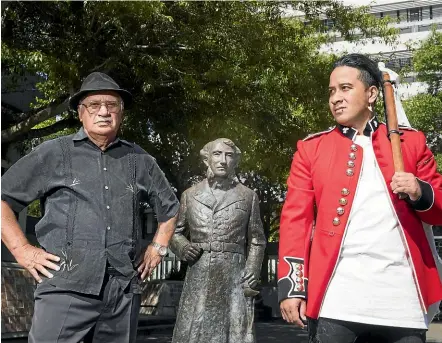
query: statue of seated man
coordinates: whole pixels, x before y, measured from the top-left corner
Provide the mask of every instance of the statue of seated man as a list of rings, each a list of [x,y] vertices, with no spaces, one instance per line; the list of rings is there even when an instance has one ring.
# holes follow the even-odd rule
[[[189,263],[182,293],[172,343],[255,343],[254,323],[254,296],[259,293],[256,289],[260,273],[266,242],[260,217],[259,202],[256,193],[239,182],[235,174],[235,169],[239,162],[241,153],[237,146],[229,139],[220,138],[206,144],[200,153],[207,168],[207,178],[184,192],[181,198],[181,204],[175,233],[171,241],[171,249],[181,259]]]

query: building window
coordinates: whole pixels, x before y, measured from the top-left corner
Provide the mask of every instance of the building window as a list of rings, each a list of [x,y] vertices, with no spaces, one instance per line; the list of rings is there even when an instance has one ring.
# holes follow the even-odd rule
[[[323,21],[323,28],[325,32],[327,32],[333,29],[334,25],[334,21],[330,19],[326,19],[324,20]]]
[[[431,29],[432,25],[419,25],[418,28],[418,32],[423,32],[432,30]]]
[[[400,12],[398,11],[390,11],[386,12],[381,12],[380,15],[381,18],[389,16],[387,17],[389,17],[394,20],[396,19],[398,23],[399,21],[400,23]]]
[[[408,19],[408,10],[397,10],[397,21],[398,23],[410,21]]]
[[[432,11],[432,19],[440,17],[442,17],[442,5],[435,5],[437,6],[432,6],[431,13]]]
[[[431,6],[426,6],[428,7],[423,7],[422,10],[422,20],[425,20],[432,19],[431,8]]]
[[[399,64],[400,68],[407,67],[412,65],[412,60],[409,56],[408,58],[400,58],[399,60]]]
[[[409,18],[407,18],[409,22],[417,21],[421,21],[422,19],[422,8],[412,8],[407,11],[408,17]]]
[[[412,65],[412,61],[411,57],[406,57],[402,58],[397,58],[389,60],[386,63],[386,67],[395,70],[400,70],[405,67],[408,67]]]

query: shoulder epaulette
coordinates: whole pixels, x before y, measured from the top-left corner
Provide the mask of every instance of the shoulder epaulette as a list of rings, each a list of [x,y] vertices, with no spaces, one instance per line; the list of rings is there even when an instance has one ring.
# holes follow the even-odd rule
[[[332,126],[334,127],[331,127],[327,130],[308,135],[307,137],[302,140],[305,141],[306,141],[315,137],[317,137],[324,134],[328,133],[334,130],[336,126]]]

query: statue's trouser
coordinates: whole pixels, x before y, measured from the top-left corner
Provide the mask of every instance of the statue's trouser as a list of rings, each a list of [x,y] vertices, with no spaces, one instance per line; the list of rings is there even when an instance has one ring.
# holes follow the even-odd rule
[[[85,342],[128,343],[135,343],[141,299],[140,294],[130,293],[130,286],[127,287],[129,290],[123,291],[118,283],[117,276],[108,275],[105,279],[100,295],[96,296],[63,290],[46,282],[37,286],[35,293],[35,306],[29,338],[29,343],[78,343],[87,335]],[[93,327],[93,332],[90,332]]]

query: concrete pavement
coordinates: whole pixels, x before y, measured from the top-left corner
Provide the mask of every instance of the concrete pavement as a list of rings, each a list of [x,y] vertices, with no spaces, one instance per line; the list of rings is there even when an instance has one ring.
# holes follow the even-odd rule
[[[287,324],[281,320],[277,320],[270,322],[256,322],[257,339],[257,343],[307,343],[307,332],[292,325]],[[173,323],[169,321],[168,324],[165,319],[162,323],[147,327],[139,331],[137,338],[137,343],[171,343],[171,340],[173,328]],[[427,343],[442,343],[442,322],[430,324],[430,328],[427,334]],[[15,343],[26,343],[28,338],[21,338],[19,339],[2,339],[2,342]]]
[[[427,342],[436,343],[442,343],[442,322],[435,322],[431,324],[428,332],[427,333]]]
[[[300,329],[288,324],[281,320],[276,320],[272,322],[256,322],[257,343],[308,343],[307,331]],[[153,331],[150,335],[144,335],[141,331],[137,339],[137,343],[171,343],[172,329],[172,325],[169,331],[157,332]],[[442,343],[442,322],[432,323],[428,332],[427,333],[427,343]]]
[[[256,329],[257,343],[274,343],[278,342],[285,343],[308,343],[307,331],[297,328],[292,325],[285,324],[282,320],[276,320],[272,322],[260,322],[256,323]],[[144,335],[141,331],[137,339],[137,343],[171,343],[172,329],[168,332],[165,331],[161,332],[152,331],[150,335]]]

